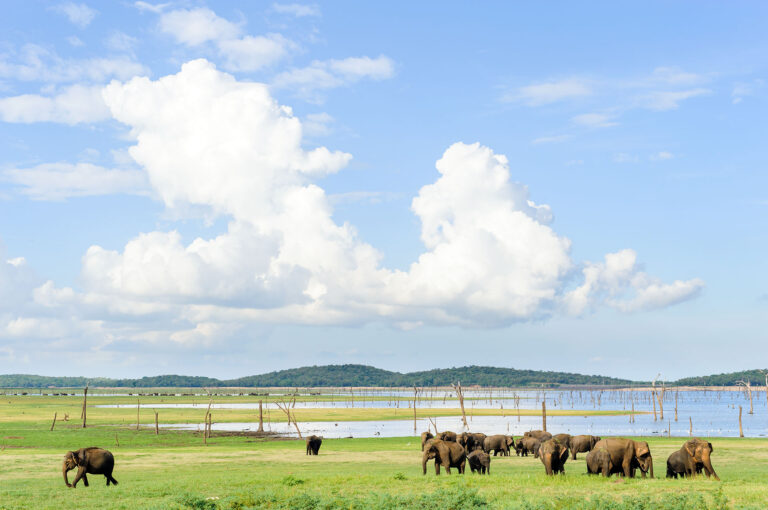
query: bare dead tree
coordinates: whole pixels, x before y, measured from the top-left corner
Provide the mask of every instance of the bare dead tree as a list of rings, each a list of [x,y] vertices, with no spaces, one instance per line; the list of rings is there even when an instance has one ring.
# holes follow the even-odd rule
[[[742,438],[744,437],[742,425],[742,406],[739,406],[739,437]]]
[[[259,426],[257,432],[262,433],[264,432],[263,427],[263,417],[262,404],[262,400],[259,400]]]
[[[52,430],[53,432],[57,417],[57,413],[55,411],[53,420],[50,430],[51,432]]]
[[[742,380],[737,381],[737,385],[742,386],[747,394],[750,402],[750,409],[748,414],[754,414],[753,405],[751,386],[751,381],[749,380],[746,381]]]
[[[303,437],[296,421],[295,415],[292,417],[291,409],[288,403],[284,401],[282,405],[277,401],[276,404],[287,416],[289,425],[292,421],[300,439],[303,439]]]
[[[460,382],[457,382],[457,384],[451,384],[451,385],[456,393],[459,400],[462,416],[463,425],[465,430],[469,429],[466,417],[465,409],[464,404],[464,398]]]
[[[436,419],[434,420],[430,417],[428,417],[429,420],[433,427],[435,431],[435,435],[437,436],[439,434],[438,429],[436,425]]]
[[[414,433],[418,432],[417,431],[417,411],[416,413],[417,398],[420,388],[418,388],[414,385],[413,389],[414,389],[413,411],[414,427]]]

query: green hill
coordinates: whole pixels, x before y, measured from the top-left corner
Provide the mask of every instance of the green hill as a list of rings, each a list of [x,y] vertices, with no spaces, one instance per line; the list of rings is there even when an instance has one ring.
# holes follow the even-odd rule
[[[52,377],[18,374],[0,375],[0,387],[34,388],[49,387],[82,387],[87,383],[93,386],[122,387],[209,387],[235,386],[242,387],[311,387],[374,386],[392,387],[405,386],[447,386],[458,381],[467,386],[518,386],[549,387],[561,385],[628,385],[634,382],[629,380],[569,373],[526,370],[506,368],[474,366],[407,373],[393,372],[364,365],[347,364],[343,365],[312,366],[278,371],[228,380],[175,375],[164,375],[134,379],[116,379],[73,377]]]
[[[705,376],[690,377],[681,379],[675,382],[676,385],[685,386],[736,386],[738,381],[750,381],[755,385],[764,385],[766,380],[765,375],[768,369],[755,369],[743,371]]]

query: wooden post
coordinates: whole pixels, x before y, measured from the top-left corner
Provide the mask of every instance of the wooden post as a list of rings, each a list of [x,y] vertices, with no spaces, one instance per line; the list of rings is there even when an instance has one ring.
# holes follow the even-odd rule
[[[668,437],[671,437],[671,422],[672,421],[668,420]]]
[[[742,425],[742,406],[739,406],[739,437],[742,438],[744,437]]]
[[[87,398],[88,386],[87,384],[84,390],[84,396],[81,416],[83,420],[82,428],[86,428],[87,406]]]
[[[545,433],[547,431],[546,420],[546,404],[544,399],[542,402],[542,429]]]
[[[679,390],[676,390],[675,393],[675,420],[677,423],[678,419],[678,396]]]
[[[630,423],[634,423],[634,401],[632,401],[632,405],[630,417]]]
[[[663,401],[664,397],[665,389],[664,383],[662,381],[662,387],[660,392],[657,392],[657,396],[659,404],[660,415],[660,419],[662,422],[664,418],[663,409]]]
[[[655,390],[656,389],[652,390],[651,399],[652,397],[653,407],[654,421],[657,421],[656,401],[655,396]]]
[[[53,432],[57,417],[57,412],[56,413],[55,411],[53,420],[50,430],[51,432],[52,430]]]
[[[118,447],[120,446],[119,443],[117,432],[115,432],[115,436],[116,446]]]
[[[417,399],[417,393],[418,391],[416,386],[414,384],[414,392],[413,411],[414,427],[413,429],[415,434],[417,431],[417,415],[416,411]]]
[[[692,419],[689,415],[689,436],[692,437]]]
[[[257,432],[262,433],[264,432],[263,427],[263,417],[262,404],[262,400],[259,400],[259,426]]]
[[[140,399],[137,398],[137,422],[136,429],[137,431],[140,430]]]
[[[159,424],[158,415],[158,411],[156,411],[154,412],[155,416],[155,429],[156,435],[159,435]]]
[[[743,386],[747,393],[750,403],[750,409],[749,414],[754,414],[751,387],[751,381],[748,380],[746,381],[741,380],[736,382],[738,385]]]

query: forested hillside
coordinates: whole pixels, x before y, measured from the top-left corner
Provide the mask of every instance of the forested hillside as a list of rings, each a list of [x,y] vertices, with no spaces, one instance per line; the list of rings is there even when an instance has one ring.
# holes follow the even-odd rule
[[[204,377],[173,375],[164,375],[134,379],[121,379],[70,377],[52,377],[20,374],[0,375],[0,387],[29,388],[56,387],[81,387],[86,385],[106,387],[222,387],[226,386],[245,387],[313,387],[368,386],[397,387],[426,386],[446,386],[459,381],[465,386],[554,387],[563,385],[620,386],[648,384],[647,382],[571,373],[514,369],[508,368],[473,366],[406,373],[393,372],[365,365],[340,365],[313,366],[284,370],[227,380]],[[751,381],[755,385],[765,384],[765,370],[750,370],[741,372],[686,378],[667,383],[668,386],[681,385],[697,386],[712,385],[736,385],[739,380]]]

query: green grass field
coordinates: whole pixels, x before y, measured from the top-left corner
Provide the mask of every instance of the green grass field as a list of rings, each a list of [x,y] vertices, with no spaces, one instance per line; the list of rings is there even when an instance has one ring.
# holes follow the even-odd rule
[[[306,457],[303,441],[271,440],[240,436],[213,436],[205,446],[201,435],[192,432],[152,431],[105,423],[115,417],[101,415],[101,409],[88,409],[94,425],[84,429],[73,423],[80,413],[75,406],[70,423],[59,423],[49,432],[52,408],[37,409],[43,401],[6,403],[0,409],[0,508],[51,508],[106,509],[166,508],[231,509],[258,508],[325,509],[427,508],[596,509],[667,509],[737,508],[762,509],[768,507],[768,439],[711,439],[714,446],[713,463],[723,482],[710,481],[703,477],[693,480],[664,480],[666,456],[680,447],[686,438],[648,438],[655,460],[656,480],[587,477],[583,457],[566,462],[566,475],[548,479],[539,460],[529,457],[493,458],[490,476],[450,474],[436,477],[431,462],[426,477],[422,474],[419,438],[325,440],[318,457]],[[61,461],[65,451],[86,446],[100,446],[112,450],[116,460],[114,475],[120,485],[106,487],[103,475],[90,475],[90,487],[67,488],[61,476]]]

